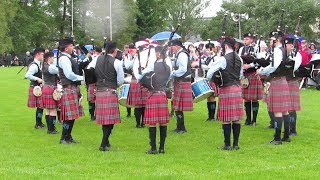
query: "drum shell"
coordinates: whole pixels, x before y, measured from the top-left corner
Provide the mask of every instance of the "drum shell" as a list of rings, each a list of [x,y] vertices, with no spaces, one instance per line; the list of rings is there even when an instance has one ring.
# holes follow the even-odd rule
[[[198,80],[193,83],[192,84],[192,89],[194,98],[193,102],[195,102],[196,103],[208,98],[209,97],[213,95],[214,93],[211,87],[208,82],[204,79],[199,79],[201,80]]]
[[[126,104],[128,95],[129,94],[130,84],[123,84],[119,89],[119,104],[126,107],[128,106]]]

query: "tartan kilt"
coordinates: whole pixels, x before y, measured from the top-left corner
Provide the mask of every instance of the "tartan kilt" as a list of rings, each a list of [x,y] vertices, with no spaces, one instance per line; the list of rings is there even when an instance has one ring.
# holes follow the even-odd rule
[[[289,110],[294,111],[299,111],[301,110],[300,101],[299,84],[298,79],[293,79],[295,80],[289,80],[288,83],[290,95],[291,105],[291,109]]]
[[[127,100],[127,105],[133,107],[144,107],[146,103],[147,98],[148,100],[149,93],[147,89],[147,88],[141,86],[141,85],[136,79],[132,79],[129,90]]]
[[[291,105],[290,94],[288,84],[285,76],[281,77],[272,78],[270,81],[269,96],[268,94],[267,100],[270,112],[285,112],[290,110],[291,109]]]
[[[42,97],[40,96],[41,97],[37,97],[33,94],[33,90],[34,88],[35,87],[31,86],[29,88],[28,100],[28,104],[26,105],[30,108],[43,108],[43,106]]]
[[[219,87],[217,86],[216,85],[213,81],[209,81],[209,84],[214,92],[213,96],[216,97],[218,97],[219,93]]]
[[[87,96],[87,100],[92,103],[94,103],[96,99],[95,90],[95,83],[90,84],[88,85]]]
[[[143,118],[144,124],[154,125],[159,124],[166,124],[168,123],[170,118],[169,117],[168,103],[167,98],[165,92],[158,91],[151,94],[149,98],[147,99],[144,114],[144,120]]]
[[[43,107],[47,109],[56,109],[58,106],[58,102],[53,99],[53,94],[54,90],[58,87],[57,86],[49,85],[44,85],[42,89],[42,94],[41,98],[42,96]]]
[[[242,95],[241,86],[237,85],[233,85],[233,86],[224,87],[220,87],[220,91],[219,98],[217,116],[217,120],[225,122],[242,120],[243,118],[244,113],[243,106],[243,102]]]
[[[75,85],[71,85],[71,86],[67,88],[63,88],[63,94],[61,100],[61,105],[60,109],[61,109],[60,119],[63,120],[75,120],[80,117],[83,116],[84,116],[83,108],[81,104],[79,104],[79,100],[81,96],[80,89],[79,87]]]
[[[118,98],[117,94],[115,90],[100,90],[96,91],[96,123],[102,125],[116,124],[121,122],[119,109]]]
[[[249,82],[249,86],[246,88],[242,88],[242,98],[247,101],[257,101],[262,99],[263,97],[263,87],[262,82],[260,79],[259,75],[256,75],[256,73],[244,73],[245,77],[248,78]]]
[[[192,111],[193,109],[193,96],[192,91],[191,82],[176,82],[174,86],[173,102],[173,106],[175,111]]]

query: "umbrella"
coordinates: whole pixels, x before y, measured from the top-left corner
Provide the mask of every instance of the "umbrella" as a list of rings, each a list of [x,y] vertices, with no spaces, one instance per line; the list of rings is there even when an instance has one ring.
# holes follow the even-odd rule
[[[58,49],[54,49],[53,48],[52,53],[54,53],[54,56],[57,57]]]
[[[149,39],[154,40],[158,40],[156,41],[163,40],[167,40],[169,39],[172,32],[168,31],[163,31],[165,32],[160,32],[154,35]],[[172,39],[177,39],[181,38],[181,36],[175,33]]]
[[[288,39],[289,38],[295,39],[296,38],[295,35],[288,35]],[[304,39],[303,38],[298,36],[298,42],[300,42]]]
[[[84,47],[89,51],[93,50],[93,45],[85,45]]]
[[[139,41],[138,40],[135,44],[135,47],[145,46],[146,47],[151,46],[155,47],[159,45],[158,42],[147,38],[146,39]]]

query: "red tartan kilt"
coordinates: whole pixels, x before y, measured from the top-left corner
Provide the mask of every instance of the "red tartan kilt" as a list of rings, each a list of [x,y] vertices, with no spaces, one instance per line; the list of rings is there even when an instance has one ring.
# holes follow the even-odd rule
[[[118,95],[117,97],[116,91],[98,90],[96,93],[96,123],[102,125],[114,124],[119,123],[121,122],[120,117],[118,99]]]
[[[247,101],[257,101],[262,99],[263,97],[263,88],[262,81],[261,81],[259,76],[254,73],[249,73],[245,74],[245,77],[248,78],[249,82],[249,86],[246,88],[242,88],[242,98]]]
[[[80,92],[80,88],[77,86],[74,85],[68,88],[63,88],[63,94],[61,100],[61,105],[60,109],[61,109],[60,119],[63,120],[75,120],[80,117],[83,116],[84,116],[83,109],[82,105],[79,104]]]
[[[88,101],[93,103],[93,101],[94,103],[96,99],[95,90],[95,84],[93,83],[88,85],[87,99]]]
[[[40,97],[38,97],[34,96],[33,92],[33,88],[35,87],[31,86],[29,88],[28,100],[28,104],[26,105],[30,108],[43,108],[43,104],[41,95]]]
[[[290,111],[299,111],[301,110],[300,101],[299,84],[298,80],[291,80],[287,82],[289,83],[288,84],[290,93],[291,107]]]
[[[286,80],[286,77],[278,77],[270,80],[270,83],[269,94],[267,98],[267,100],[270,112],[285,112],[290,110],[291,109],[291,105],[290,94],[288,84]]]
[[[191,82],[176,82],[176,83],[174,86],[173,105],[175,111],[192,111],[193,109],[193,98]]]
[[[58,102],[53,99],[53,94],[54,90],[58,87],[55,86],[45,85],[44,86],[42,89],[42,95],[43,107],[47,109],[56,109],[58,106]]]
[[[219,87],[217,86],[216,85],[213,81],[209,81],[209,84],[214,92],[213,96],[217,97],[219,94]]]
[[[151,125],[162,124],[166,124],[168,123],[170,118],[169,117],[168,103],[165,92],[155,92],[147,99],[144,114],[144,123],[147,124]]]
[[[144,107],[149,96],[149,92],[148,92],[147,88],[142,87],[140,83],[137,83],[137,79],[136,81],[135,79],[131,81],[129,90],[127,100],[127,105],[133,107]]]
[[[244,115],[243,106],[242,91],[240,86],[238,85],[232,85],[234,86],[224,87],[220,87],[220,91],[219,98],[217,116],[217,120],[225,122],[242,120]]]

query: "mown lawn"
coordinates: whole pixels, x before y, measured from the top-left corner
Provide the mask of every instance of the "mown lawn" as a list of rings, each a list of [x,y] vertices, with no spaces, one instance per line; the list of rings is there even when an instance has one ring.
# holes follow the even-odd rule
[[[82,142],[78,144],[64,145],[59,144],[60,135],[47,135],[46,129],[34,130],[34,118],[35,110],[27,108],[27,92],[29,81],[23,79],[25,71],[17,75],[21,67],[15,68],[0,68],[0,120],[0,175],[1,179],[60,179],[64,178],[73,179],[95,179],[108,178],[143,179],[159,178],[172,179],[218,179],[222,178],[235,179],[270,179],[279,178],[308,179],[320,177],[320,121],[320,114],[318,110],[320,106],[320,92],[312,88],[301,91],[302,106],[303,110],[298,113],[298,136],[292,138],[292,142],[277,146],[267,144],[272,138],[273,130],[266,128],[269,121],[265,104],[261,102],[257,127],[242,126],[240,138],[240,150],[227,152],[216,149],[223,144],[223,136],[220,122],[205,122],[207,113],[205,101],[194,105],[196,110],[185,114],[187,133],[178,135],[170,131],[175,128],[175,119],[171,119],[166,146],[166,155],[146,155],[145,150],[149,149],[148,128],[136,129],[134,117],[126,118],[126,109],[121,106],[122,123],[115,126],[113,133],[110,139],[113,151],[105,152],[98,151],[102,135],[101,128],[94,122],[88,122],[89,116],[86,103],[84,103],[86,115],[76,121],[73,133],[74,138]],[[86,94],[84,86],[81,93]],[[61,125],[57,125],[59,131],[61,131]]]

